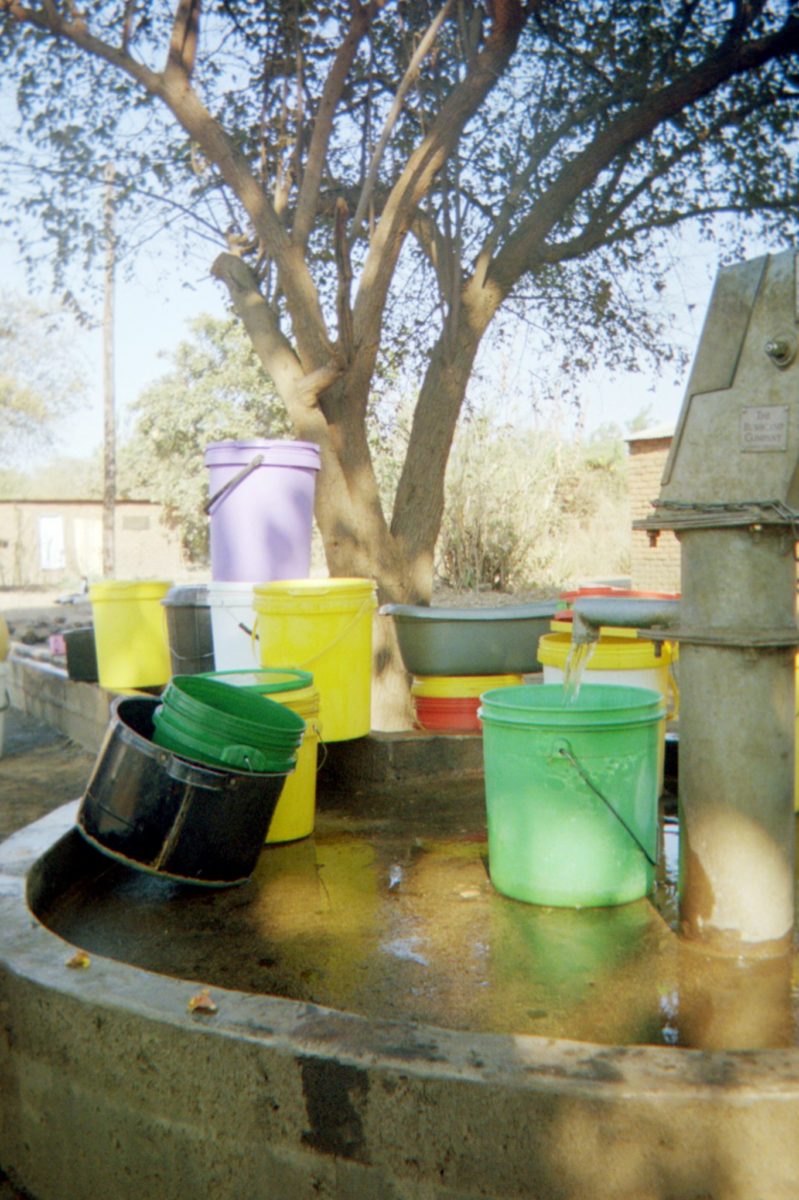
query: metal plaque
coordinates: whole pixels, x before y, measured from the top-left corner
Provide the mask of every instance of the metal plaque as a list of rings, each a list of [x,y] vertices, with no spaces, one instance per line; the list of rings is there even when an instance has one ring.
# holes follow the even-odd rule
[[[762,452],[785,451],[788,445],[788,421],[789,407],[785,405],[766,405],[768,406],[746,407],[742,408],[740,416],[740,448],[742,452]]]

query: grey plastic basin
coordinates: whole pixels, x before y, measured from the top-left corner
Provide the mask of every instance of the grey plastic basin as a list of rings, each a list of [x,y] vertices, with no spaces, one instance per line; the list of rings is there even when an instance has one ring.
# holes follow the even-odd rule
[[[542,669],[537,656],[539,638],[547,633],[558,606],[556,599],[513,606],[477,608],[454,608],[388,604],[381,607],[380,614],[393,616],[404,666],[416,676],[482,675],[509,673],[531,673]]]

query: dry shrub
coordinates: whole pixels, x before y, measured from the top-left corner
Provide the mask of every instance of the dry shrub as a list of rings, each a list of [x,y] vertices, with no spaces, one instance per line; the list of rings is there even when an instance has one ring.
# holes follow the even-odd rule
[[[630,523],[626,484],[626,464],[621,441],[601,447],[568,441],[552,430],[528,432],[492,429],[489,423],[478,419],[461,431],[453,448],[446,480],[446,507],[437,549],[437,574],[447,586],[461,590],[488,588],[503,591],[539,590],[547,593],[589,577],[624,575],[629,568]]]

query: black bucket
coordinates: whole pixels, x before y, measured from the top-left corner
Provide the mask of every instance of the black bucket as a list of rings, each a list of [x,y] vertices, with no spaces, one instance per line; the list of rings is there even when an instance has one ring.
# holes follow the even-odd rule
[[[214,671],[215,663],[211,612],[208,585],[186,586],[173,586],[161,602],[165,608],[172,675],[192,675]]]
[[[98,682],[98,668],[93,625],[64,631],[64,636],[66,652],[66,665],[69,678],[75,681]]]
[[[182,882],[207,886],[224,886],[245,882],[254,869],[286,778],[285,774],[264,774],[211,768],[178,756],[152,743],[153,717],[159,699],[121,697],[112,704],[110,722],[78,812],[77,823],[80,834],[100,851],[131,867]]]

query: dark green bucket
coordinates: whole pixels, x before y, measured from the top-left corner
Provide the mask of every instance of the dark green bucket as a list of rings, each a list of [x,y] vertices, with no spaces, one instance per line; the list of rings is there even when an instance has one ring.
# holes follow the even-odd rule
[[[288,772],[294,769],[297,754],[305,729],[305,721],[290,709],[257,693],[199,675],[175,676],[164,691],[161,704],[154,714],[154,742],[186,758],[216,766],[228,766],[259,772]]]
[[[654,690],[610,685],[582,685],[575,701],[567,701],[562,684],[546,684],[503,688],[487,692],[481,698],[490,877],[498,891],[517,900],[544,905],[576,907],[618,905],[646,896],[653,887],[657,845],[659,723],[665,714],[662,696]]]

